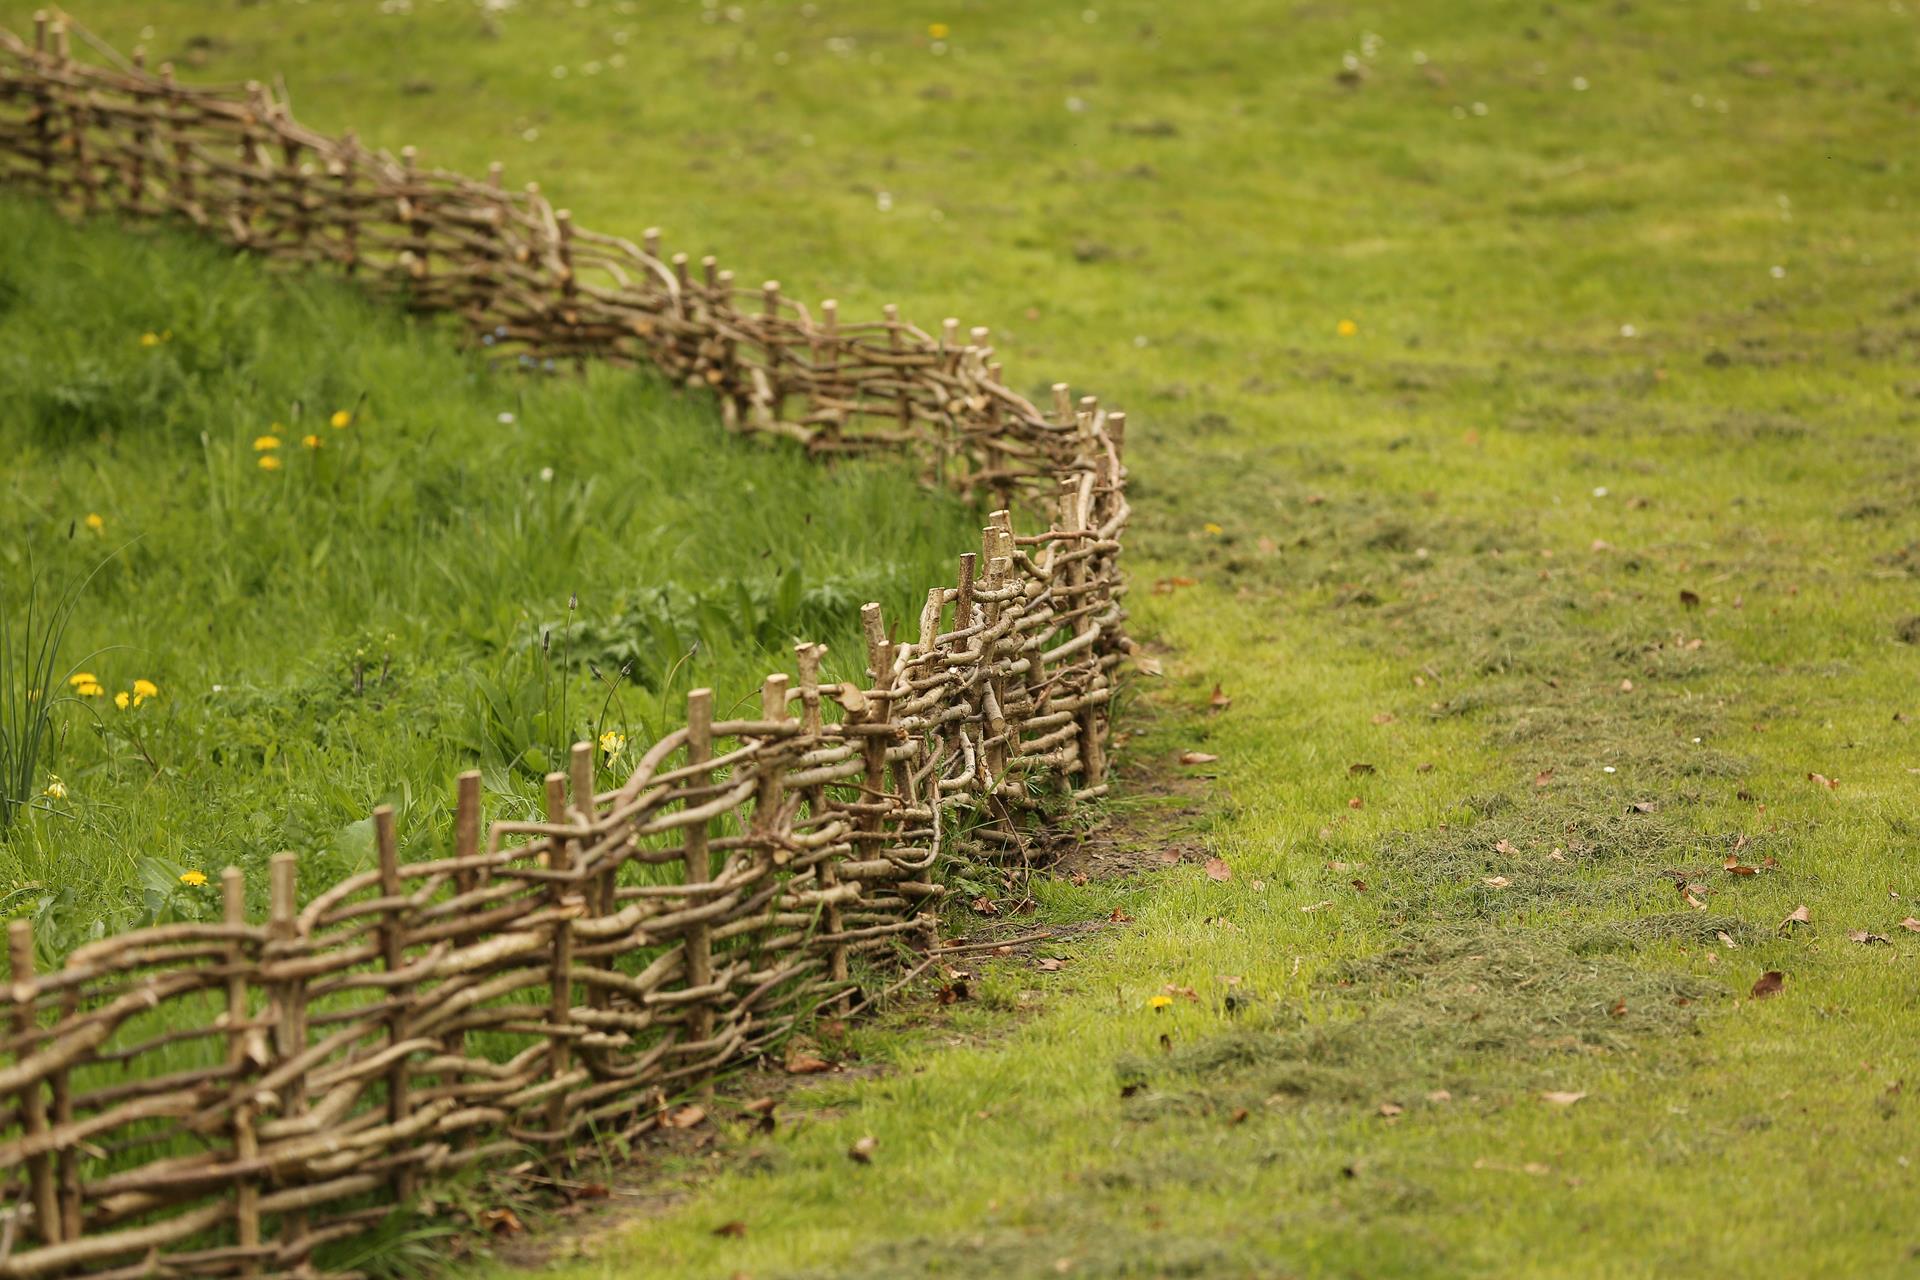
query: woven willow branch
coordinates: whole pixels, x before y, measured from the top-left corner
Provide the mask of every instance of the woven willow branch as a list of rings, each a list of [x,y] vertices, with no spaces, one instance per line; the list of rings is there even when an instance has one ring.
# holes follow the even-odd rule
[[[812,314],[771,283],[743,291],[708,258],[696,276],[685,256],[579,229],[541,196],[434,170],[301,127],[264,87],[185,88],[172,77],[73,61],[65,23],[40,14],[31,44],[0,29],[0,180],[39,189],[70,211],[184,219],[251,252],[302,266],[332,264],[414,308],[458,313],[479,340],[532,358],[644,362],[716,395],[735,430],[789,436],[817,455],[878,448],[921,454],[949,484],[998,498],[978,552],[960,556],[956,585],[929,590],[912,640],[893,641],[877,604],[862,609],[870,684],[820,684],[821,645],[798,646],[795,675],[767,676],[757,719],[715,721],[710,691],[690,694],[687,726],[654,743],[618,790],[595,794],[589,744],[547,780],[545,821],[483,823],[478,773],[460,776],[449,856],[403,862],[390,808],[374,811],[378,866],[298,903],[295,854],[273,859],[268,921],[248,921],[241,872],[224,872],[224,923],[159,926],[89,944],[38,974],[30,923],[13,923],[0,1060],[0,1169],[13,1186],[0,1228],[0,1277],[315,1276],[314,1250],[368,1228],[439,1175],[533,1149],[555,1153],[656,1125],[666,1099],[767,1048],[811,1010],[851,995],[850,959],[934,938],[938,864],[963,826],[979,842],[1024,855],[1023,829],[1060,802],[1104,794],[1107,709],[1123,652],[1124,418],[1056,387],[1051,416],[1005,387],[985,329],[929,335],[898,319],[843,325],[831,301]],[[1017,536],[1008,510],[1018,501],[1051,517],[1045,531]]]

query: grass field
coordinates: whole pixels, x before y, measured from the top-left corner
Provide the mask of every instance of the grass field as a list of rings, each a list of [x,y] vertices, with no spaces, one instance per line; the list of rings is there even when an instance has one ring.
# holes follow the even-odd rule
[[[1147,5],[442,3],[207,6],[103,0],[80,15],[105,36],[221,80],[284,71],[302,117],[471,170],[497,158],[604,230],[668,227],[668,241],[863,315],[880,303],[992,325],[1016,382],[1069,378],[1132,412],[1137,626],[1168,669],[1133,712],[1122,759],[1139,784],[1114,807],[1123,837],[1191,852],[1149,876],[1046,887],[1032,924],[1132,916],[1038,959],[973,962],[972,1000],[852,1031],[850,1049],[889,1070],[828,1079],[787,1105],[793,1120],[657,1211],[574,1243],[556,1275],[1404,1275],[1903,1274],[1920,1244],[1915,1040],[1920,752],[1914,646],[1920,627],[1920,236],[1915,230],[1920,12],[1874,3]],[[611,386],[543,389],[589,413]],[[845,1157],[860,1135],[879,1139],[871,1166]]]
[[[600,741],[606,778],[683,718],[686,690],[706,683],[728,699],[753,695],[766,671],[790,668],[794,638],[827,638],[833,667],[859,677],[858,606],[875,598],[905,616],[976,534],[962,503],[915,492],[910,474],[871,464],[820,472],[795,451],[728,442],[708,405],[681,400],[649,378],[598,372],[582,381],[496,371],[457,350],[450,331],[405,321],[332,281],[278,277],[195,240],[70,227],[39,207],[0,201],[0,445],[6,453],[0,539],[11,618],[24,619],[26,587],[37,572],[42,605],[83,581],[56,670],[51,767],[0,853],[9,912],[34,916],[42,945],[55,954],[105,928],[218,913],[217,886],[181,882],[239,864],[264,894],[266,857],[285,847],[303,852],[309,885],[326,885],[372,862],[371,806],[393,802],[409,836],[442,836],[456,771],[481,767],[496,815],[537,813],[540,779],[576,740]]]

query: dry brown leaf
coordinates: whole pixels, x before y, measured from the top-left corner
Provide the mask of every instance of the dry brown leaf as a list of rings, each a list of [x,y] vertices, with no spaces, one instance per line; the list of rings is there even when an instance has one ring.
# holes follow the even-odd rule
[[[1890,940],[1886,936],[1873,933],[1863,930],[1851,931],[1846,935],[1849,941],[1865,945],[1877,943],[1884,944],[1890,944]]]
[[[1442,1089],[1429,1092],[1426,1096],[1426,1100],[1431,1103],[1440,1104],[1449,1102],[1453,1099],[1450,1091]]]
[[[1142,674],[1149,676],[1158,677],[1164,675],[1164,666],[1160,659],[1151,656],[1137,655],[1133,660],[1135,668]]]
[[[718,1237],[729,1238],[741,1238],[747,1234],[747,1228],[744,1222],[734,1220],[722,1224],[713,1230],[713,1234]]]
[[[1356,762],[1348,766],[1348,776],[1366,776],[1375,774],[1377,770],[1373,764]]]
[[[1554,770],[1550,768],[1537,772],[1532,783],[1536,789],[1544,789],[1550,785],[1554,776]]]
[[[1778,926],[1778,930],[1783,933],[1790,931],[1791,927],[1797,924],[1811,924],[1809,908],[1805,904],[1801,904],[1785,917]]]
[[[1503,876],[1484,877],[1483,882],[1489,886],[1498,889],[1508,887],[1511,883],[1509,879]]]
[[[789,1074],[802,1075],[823,1073],[834,1070],[834,1063],[801,1049],[788,1055],[785,1064],[785,1069]]]
[[[1197,580],[1190,577],[1175,576],[1156,580],[1152,585],[1152,593],[1156,595],[1169,595],[1179,589],[1197,585]]]
[[[1300,909],[1302,913],[1307,913],[1316,912],[1334,905],[1332,900],[1323,900],[1319,902],[1302,906]]]
[[[1394,722],[1396,718],[1392,712],[1380,712],[1372,716],[1372,723],[1376,725],[1386,725]]]
[[[1756,1000],[1768,998],[1777,994],[1784,988],[1784,974],[1780,971],[1766,971],[1751,987],[1751,997]]]
[[[1198,765],[1214,763],[1219,759],[1218,755],[1194,750],[1189,750],[1181,754],[1178,761],[1184,765]]]
[[[1727,931],[1716,931],[1716,938],[1728,949],[1738,949],[1738,945]]]
[[[1208,878],[1217,882],[1226,882],[1231,880],[1232,874],[1230,866],[1224,859],[1214,856],[1207,859],[1204,868]]]
[[[1496,842],[1494,848],[1497,853],[1512,855],[1519,852],[1518,848],[1503,838]]]
[[[1628,1007],[1624,998],[1620,998],[1610,1007],[1609,1012],[1610,1016],[1617,1018],[1625,1016],[1627,1012]]]
[[[1248,1108],[1243,1106],[1235,1108],[1230,1117],[1230,1124],[1234,1125],[1238,1125],[1244,1122],[1249,1118],[1250,1112]]]
[[[1364,800],[1360,797],[1351,797],[1347,803],[1349,808],[1353,810],[1358,810],[1364,808]]]
[[[1808,779],[1830,790],[1837,788],[1839,779],[1830,779],[1816,772],[1811,772],[1806,775]]]
[[[479,1216],[479,1223],[493,1234],[501,1236],[511,1236],[520,1234],[525,1230],[524,1225],[511,1208],[501,1207],[483,1211]]]
[[[1699,607],[1701,603],[1701,597],[1692,590],[1682,589],[1678,592],[1680,603],[1685,607],[1690,609]]]
[[[1920,933],[1920,919],[1910,916],[1899,922],[1900,927],[1909,931]]]
[[[702,1123],[707,1115],[705,1108],[697,1104],[689,1104],[666,1113],[661,1122],[666,1128],[681,1129],[690,1129]]]
[[[849,1149],[848,1154],[849,1158],[859,1163],[866,1164],[871,1163],[873,1155],[877,1148],[877,1139],[870,1135],[866,1135],[856,1140]]]
[[[1131,923],[1135,919],[1121,908],[1117,907],[1110,912],[1108,919],[1109,921],[1115,923]]]
[[[1566,1107],[1574,1105],[1589,1095],[1584,1091],[1544,1091],[1539,1095],[1541,1099],[1549,1104]]]
[[[1067,959],[1062,957],[1042,957],[1037,962],[1037,968],[1042,971],[1049,972],[1056,972],[1062,970],[1067,965]]]
[[[1221,684],[1215,683],[1209,701],[1210,708],[1217,713],[1225,710],[1232,705],[1232,698],[1224,693]]]
[[[1382,1117],[1393,1118],[1404,1114],[1404,1107],[1396,1103],[1390,1102],[1382,1102],[1378,1108],[1378,1112]]]

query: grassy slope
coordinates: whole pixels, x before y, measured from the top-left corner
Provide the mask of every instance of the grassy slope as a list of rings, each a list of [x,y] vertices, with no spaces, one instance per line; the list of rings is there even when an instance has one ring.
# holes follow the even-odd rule
[[[14,611],[29,567],[62,584],[102,564],[75,616],[65,651],[105,692],[61,705],[56,767],[69,788],[0,849],[9,910],[38,914],[43,942],[57,949],[103,925],[213,909],[218,890],[179,886],[183,871],[258,866],[280,847],[308,851],[307,887],[329,883],[371,855],[365,816],[375,802],[397,803],[407,832],[425,837],[445,818],[454,772],[481,766],[498,812],[525,810],[568,742],[612,730],[642,744],[672,726],[689,686],[711,683],[724,699],[753,696],[766,670],[789,668],[795,634],[828,637],[842,672],[855,665],[858,604],[882,596],[901,617],[973,534],[962,504],[932,495],[902,504],[900,470],[863,464],[826,475],[789,450],[727,444],[713,413],[631,373],[546,382],[492,372],[434,327],[412,324],[331,281],[284,282],[199,241],[71,228],[40,207],[0,202],[0,433],[0,567]],[[157,701],[119,710],[108,700],[140,677],[160,686]],[[255,440],[277,429],[279,470],[262,470]],[[630,661],[631,676],[610,692],[583,664],[610,675]],[[538,652],[541,629],[554,627],[550,663]]]
[[[1144,582],[1181,573],[1201,586],[1139,600],[1142,629],[1169,642],[1172,674],[1137,756],[1216,751],[1205,837],[1235,870],[1225,885],[1183,866],[1139,884],[1052,888],[1042,918],[1126,907],[1138,921],[1081,945],[1064,972],[995,971],[937,1034],[867,1037],[897,1073],[818,1092],[813,1119],[676,1211],[594,1247],[568,1274],[1230,1273],[1581,1274],[1892,1271],[1910,1248],[1919,1132],[1894,1083],[1914,1076],[1911,842],[1916,834],[1913,651],[1894,638],[1914,606],[1916,297],[1914,13],[1876,4],[1158,6],[838,3],[743,10],[525,3],[489,20],[457,1],[381,18],[373,4],[205,8],[111,0],[87,15],[123,45],[148,21],[162,55],[214,34],[203,75],[286,69],[302,113],[468,168],[499,157],[608,230],[665,224],[671,242],[781,277],[791,291],[994,323],[1015,377],[1070,376],[1134,411]],[[1381,39],[1357,90],[1334,79],[1369,31]],[[1785,994],[1753,1004],[1746,989],[1766,969],[1788,974]],[[1145,1002],[1169,982],[1202,994],[1155,1015]],[[882,1142],[870,1169],[841,1154],[863,1132]],[[1816,923],[1781,939],[1773,926],[1802,901]],[[1733,849],[1766,871],[1739,879],[1719,869]],[[1235,699],[1216,719],[1200,714],[1215,680]],[[1588,1091],[1571,1109],[1540,1102],[1542,1089]],[[1698,885],[1696,912],[1661,871]],[[1229,1014],[1224,975],[1253,1003]]]

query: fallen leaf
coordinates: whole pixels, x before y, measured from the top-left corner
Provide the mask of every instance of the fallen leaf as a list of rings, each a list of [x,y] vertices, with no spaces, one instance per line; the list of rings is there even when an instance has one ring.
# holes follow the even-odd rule
[[[1217,882],[1226,882],[1231,880],[1232,874],[1229,864],[1223,859],[1216,856],[1208,858],[1205,864],[1205,872],[1208,878]]]
[[[1374,725],[1386,725],[1394,722],[1396,717],[1390,712],[1381,712],[1376,714],[1371,718]]]
[[[1811,772],[1806,775],[1808,779],[1830,790],[1837,788],[1839,779],[1830,779],[1816,772]]]
[[[1541,771],[1536,774],[1533,781],[1534,788],[1543,789],[1550,785],[1554,776],[1554,770],[1550,768]]]
[[[1230,707],[1232,700],[1231,696],[1225,695],[1220,684],[1216,683],[1213,688],[1209,703],[1211,709],[1215,712],[1220,712]]]
[[[695,1127],[705,1120],[707,1114],[705,1108],[696,1104],[689,1104],[669,1112],[661,1121],[666,1128],[687,1129]]]
[[[1362,879],[1355,878],[1350,882],[1352,886],[1357,891],[1363,893],[1367,891],[1367,883]]]
[[[1609,1010],[1610,1016],[1617,1018],[1625,1016],[1627,1009],[1627,1004],[1624,998],[1619,998]]]
[[[1509,879],[1503,876],[1484,877],[1484,883],[1491,887],[1498,889],[1508,887],[1511,883]]]
[[[1438,1104],[1446,1103],[1452,1101],[1452,1094],[1447,1090],[1442,1089],[1429,1092],[1426,1096],[1427,1102]]]
[[[1361,776],[1372,775],[1377,772],[1376,767],[1370,763],[1353,763],[1348,766],[1348,776]]]
[[[801,1075],[822,1073],[832,1071],[834,1063],[804,1051],[799,1051],[789,1055],[785,1064],[785,1070],[790,1074]]]
[[[1519,852],[1518,848],[1510,843],[1507,839],[1502,838],[1496,842],[1494,848],[1497,853],[1512,855]]]
[[[1679,594],[1679,600],[1683,606],[1690,609],[1699,607],[1701,603],[1701,597],[1690,589],[1680,589]]]
[[[1152,593],[1158,595],[1166,595],[1171,594],[1178,589],[1197,585],[1197,580],[1190,577],[1175,576],[1156,580],[1152,585]]]
[[[849,1149],[848,1154],[849,1158],[859,1163],[866,1164],[871,1163],[873,1155],[877,1148],[877,1139],[870,1135],[866,1135],[856,1140]]]
[[[1349,808],[1357,811],[1365,806],[1362,797],[1351,797],[1347,803]]]
[[[1164,666],[1160,659],[1149,656],[1135,656],[1133,660],[1136,670],[1145,675],[1157,677],[1164,675]]]
[[[1738,945],[1727,931],[1716,931],[1716,938],[1728,949],[1738,949]]]
[[[1037,966],[1041,971],[1056,972],[1064,968],[1067,963],[1067,959],[1060,957],[1042,957],[1037,961]]]
[[[1230,1124],[1238,1125],[1246,1121],[1249,1117],[1250,1113],[1249,1109],[1243,1106],[1235,1108],[1230,1117]]]
[[[1809,907],[1802,903],[1780,922],[1778,929],[1782,934],[1789,931],[1794,924],[1811,924]]]
[[[1316,912],[1332,906],[1333,904],[1332,900],[1323,900],[1316,903],[1302,906],[1299,910],[1303,913],[1307,913]]]
[[[1658,808],[1657,802],[1649,801],[1640,801],[1629,804],[1628,811],[1646,814],[1657,812]]]
[[[1214,763],[1219,759],[1218,755],[1194,750],[1189,750],[1181,754],[1178,761],[1184,765],[1198,765]]]
[[[1543,1101],[1556,1106],[1572,1106],[1589,1095],[1583,1091],[1544,1091],[1539,1095]]]
[[[1129,914],[1122,909],[1117,907],[1108,916],[1109,921],[1115,923],[1131,923],[1135,919]]]
[[[1435,763],[1430,762],[1423,762],[1416,767],[1416,771],[1423,774],[1432,772],[1435,768]]]
[[[747,1234],[747,1228],[744,1222],[734,1220],[722,1224],[713,1230],[713,1236],[729,1238],[741,1238]]]
[[[1723,867],[1728,873],[1738,876],[1751,876],[1758,873],[1758,868],[1741,864],[1737,856],[1730,855],[1724,860]]]
[[[512,1209],[503,1207],[483,1211],[479,1216],[480,1224],[496,1235],[502,1236],[518,1235],[525,1230],[524,1225]]]
[[[1391,1102],[1383,1102],[1378,1106],[1378,1111],[1381,1116],[1389,1118],[1397,1117],[1404,1113],[1404,1109],[1401,1105]]]
[[[973,911],[979,914],[991,916],[999,914],[997,906],[989,897],[983,895],[973,900],[969,905]]]
[[[1901,928],[1905,929],[1911,932],[1920,933],[1920,919],[1910,916],[1899,922]]]
[[[1875,943],[1890,944],[1890,940],[1886,936],[1872,933],[1864,930],[1850,931],[1846,936],[1849,941],[1865,945],[1869,945]]]
[[[1751,987],[1751,997],[1756,1000],[1768,998],[1777,994],[1784,988],[1784,974],[1780,971],[1766,971]]]
[[[938,1003],[944,1006],[948,1006],[965,1001],[970,998],[970,987],[966,981],[953,981],[941,987],[937,994]]]

